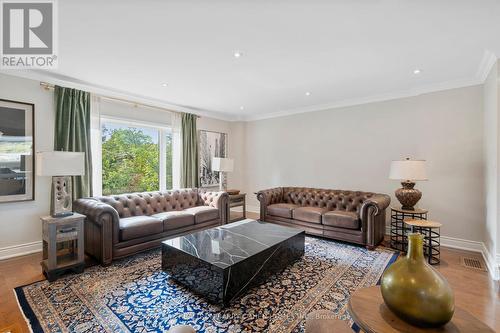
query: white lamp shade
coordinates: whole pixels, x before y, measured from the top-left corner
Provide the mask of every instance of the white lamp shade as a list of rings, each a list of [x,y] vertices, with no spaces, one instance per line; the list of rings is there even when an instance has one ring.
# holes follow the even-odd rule
[[[80,176],[85,174],[85,169],[84,152],[79,152],[52,151],[48,152],[37,152],[36,167],[36,174],[39,176]]]
[[[405,160],[401,161],[391,161],[390,173],[389,178],[396,180],[408,180],[412,181],[427,180],[427,176],[425,164],[426,160]]]
[[[225,158],[213,158],[212,163],[212,170],[222,172],[231,172],[233,171],[234,163],[233,159]]]

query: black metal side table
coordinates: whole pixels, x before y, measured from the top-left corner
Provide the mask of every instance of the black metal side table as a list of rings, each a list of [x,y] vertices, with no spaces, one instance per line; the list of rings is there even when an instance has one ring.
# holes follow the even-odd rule
[[[406,219],[416,219],[427,220],[428,209],[415,208],[414,210],[407,210],[395,207],[391,207],[390,242],[390,247],[406,253],[407,249],[407,238],[406,234],[407,228],[404,221]]]
[[[412,232],[418,232],[424,236],[424,253],[427,257],[429,265],[435,265],[440,263],[440,229],[443,225],[441,223],[433,221],[417,219],[405,219],[405,224],[409,226]]]

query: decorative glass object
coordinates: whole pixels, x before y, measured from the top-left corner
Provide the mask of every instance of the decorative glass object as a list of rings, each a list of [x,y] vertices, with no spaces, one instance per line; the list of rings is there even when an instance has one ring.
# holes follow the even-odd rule
[[[446,279],[426,262],[423,252],[423,236],[418,233],[413,233],[408,235],[408,252],[406,257],[399,259],[384,272],[381,281],[381,293],[386,304],[397,316],[411,324],[422,327],[438,327],[444,325],[451,320],[454,312],[454,295],[452,290]]]

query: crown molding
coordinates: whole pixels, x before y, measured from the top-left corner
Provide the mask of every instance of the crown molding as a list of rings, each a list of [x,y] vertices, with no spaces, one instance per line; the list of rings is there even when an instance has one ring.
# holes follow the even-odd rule
[[[154,98],[132,93],[127,91],[120,90],[98,85],[73,78],[46,71],[38,70],[2,70],[0,73],[3,74],[38,81],[46,82],[50,84],[63,86],[86,91],[99,95],[104,95],[114,98],[127,100],[131,102],[141,103],[164,109],[166,111],[183,112],[195,114],[199,116],[207,117],[227,121],[234,121],[238,120],[236,117],[218,112],[200,109],[171,103]]]
[[[472,86],[483,84],[488,76],[494,64],[498,61],[498,57],[493,51],[486,49],[480,62],[476,74],[474,78],[466,78],[427,85],[409,90],[358,98],[323,104],[290,109],[267,114],[245,116],[240,120],[245,121],[255,121],[280,117],[309,112],[322,111],[330,109],[340,108],[398,99],[418,96],[424,94]],[[500,75],[498,80],[500,83]]]
[[[482,84],[485,80],[481,81],[477,78],[465,78],[463,79],[427,85],[408,90],[359,98],[345,100],[332,103],[308,106],[300,108],[289,109],[267,114],[250,115],[243,118],[243,121],[255,121],[286,116],[303,113],[322,111],[331,109],[348,107],[372,103],[399,99],[418,96],[424,94],[478,85]]]
[[[482,84],[486,80],[491,70],[494,65],[498,60],[497,56],[493,51],[489,50],[485,50],[483,56],[483,57],[478,67],[477,74],[476,72],[476,77]]]
[[[479,64],[475,77],[456,80],[426,85],[407,90],[350,99],[330,103],[313,105],[297,108],[288,109],[270,113],[251,115],[232,115],[214,111],[199,109],[167,102],[158,99],[97,85],[72,78],[45,71],[37,70],[13,71],[0,71],[0,73],[31,79],[88,91],[92,93],[104,95],[117,98],[126,99],[132,102],[147,104],[168,110],[179,112],[187,112],[202,116],[230,122],[234,122],[239,121],[248,122],[281,117],[297,114],[320,111],[386,101],[418,96],[424,94],[466,87],[483,84],[490,72],[492,67],[499,60],[494,52],[486,49]]]

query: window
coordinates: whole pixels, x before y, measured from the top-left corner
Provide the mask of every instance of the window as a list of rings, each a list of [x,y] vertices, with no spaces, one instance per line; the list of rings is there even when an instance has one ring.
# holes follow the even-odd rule
[[[101,119],[102,148],[102,195],[108,195],[135,192],[164,190],[172,187],[172,137],[170,129],[157,127],[126,121],[111,120]]]

